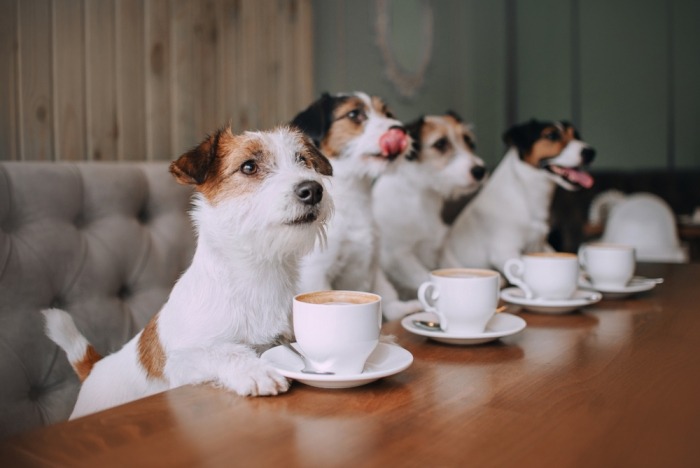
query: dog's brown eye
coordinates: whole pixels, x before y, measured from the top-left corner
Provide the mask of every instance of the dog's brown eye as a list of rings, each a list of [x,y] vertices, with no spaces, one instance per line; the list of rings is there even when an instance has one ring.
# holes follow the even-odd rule
[[[559,141],[563,138],[562,137],[560,133],[556,131],[552,131],[544,135],[544,138],[551,141],[555,142]]]
[[[443,137],[436,141],[433,145],[434,148],[438,151],[443,153],[447,150],[449,146],[449,142],[447,138]]]
[[[252,175],[256,173],[258,169],[258,167],[257,163],[253,160],[249,160],[245,162],[240,166],[241,173],[248,175]]]
[[[358,124],[366,120],[366,117],[363,111],[359,109],[354,109],[346,114],[346,117]]]
[[[308,166],[308,162],[307,158],[303,155],[299,153],[296,154],[296,159],[297,163],[304,164],[302,165]]]
[[[464,137],[464,141],[467,146],[468,147],[473,150],[476,150],[476,144],[470,137],[465,135]]]

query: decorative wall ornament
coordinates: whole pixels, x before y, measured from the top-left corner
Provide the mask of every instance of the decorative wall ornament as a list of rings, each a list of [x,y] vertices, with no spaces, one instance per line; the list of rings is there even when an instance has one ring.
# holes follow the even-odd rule
[[[424,83],[427,70],[432,58],[433,50],[433,10],[429,0],[422,0],[420,16],[421,20],[420,33],[422,48],[420,52],[420,60],[415,70],[407,70],[397,60],[391,37],[391,23],[390,18],[391,0],[376,0],[377,16],[376,28],[377,42],[383,61],[385,75],[396,88],[401,96],[408,98],[413,98]]]

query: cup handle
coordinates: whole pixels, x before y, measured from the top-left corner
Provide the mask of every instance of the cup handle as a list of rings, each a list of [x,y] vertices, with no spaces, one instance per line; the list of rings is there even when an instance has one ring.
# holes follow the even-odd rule
[[[583,246],[580,246],[577,252],[578,259],[580,267],[585,270],[586,266],[585,255],[585,246],[581,245]]]
[[[525,268],[524,262],[518,258],[513,258],[508,260],[507,260],[504,266],[504,273],[510,283],[515,285],[524,291],[526,299],[531,299],[535,296],[532,291],[522,278]]]
[[[443,331],[447,329],[447,320],[444,314],[440,313],[435,306],[435,302],[439,296],[439,291],[432,282],[428,281],[421,284],[416,295],[426,311],[436,314],[439,318],[440,322],[440,326]]]
[[[586,263],[585,249],[585,245],[581,245],[578,250],[577,254],[579,266],[579,276],[582,280],[590,282],[590,278],[587,272]]]

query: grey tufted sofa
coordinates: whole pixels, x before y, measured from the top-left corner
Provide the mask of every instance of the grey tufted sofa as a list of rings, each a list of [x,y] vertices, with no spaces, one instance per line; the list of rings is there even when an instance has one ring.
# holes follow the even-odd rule
[[[78,327],[99,352],[105,354],[117,350],[144,325],[165,301],[174,282],[189,264],[194,250],[194,233],[187,213],[191,191],[175,182],[165,163],[52,163],[0,162],[0,437],[66,419],[72,410],[80,386],[63,352],[45,337],[40,309],[51,306],[63,308],[72,314]]]

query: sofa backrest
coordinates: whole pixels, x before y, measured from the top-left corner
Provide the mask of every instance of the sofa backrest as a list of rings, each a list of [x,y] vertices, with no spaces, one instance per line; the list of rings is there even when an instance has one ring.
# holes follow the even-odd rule
[[[166,163],[54,163],[0,162],[0,354],[0,437],[66,419],[72,410],[79,387],[79,383],[63,352],[44,335],[42,308],[55,307],[67,310],[73,317],[79,329],[102,355],[114,352],[140,330],[165,302],[174,283],[189,264],[194,251],[195,237],[188,214],[191,190],[174,182]]]

